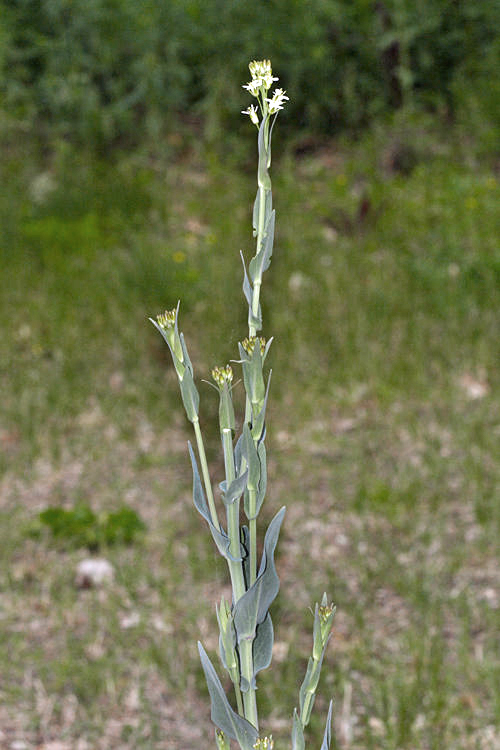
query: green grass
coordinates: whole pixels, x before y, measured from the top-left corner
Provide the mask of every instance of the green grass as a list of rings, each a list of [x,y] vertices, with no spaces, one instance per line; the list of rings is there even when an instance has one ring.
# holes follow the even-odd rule
[[[283,587],[273,610],[277,644],[274,668],[263,673],[259,698],[279,747],[287,747],[288,724],[310,648],[311,606],[326,588],[339,606],[311,730],[310,747],[318,747],[328,698],[336,697],[336,748],[387,750],[489,750],[499,744],[500,688],[498,535],[500,530],[498,439],[500,435],[499,325],[500,321],[499,182],[488,163],[475,161],[454,131],[442,135],[433,124],[403,120],[374,131],[358,144],[338,143],[300,160],[284,153],[273,166],[277,230],[275,253],[263,290],[265,335],[276,337],[269,357],[274,370],[269,421],[269,496],[263,513],[267,520],[283,504],[289,506],[277,563]],[[33,152],[9,150],[1,166],[2,265],[0,367],[3,406],[0,418],[1,599],[0,696],[0,744],[22,739],[32,748],[59,739],[65,747],[109,748],[179,748],[212,743],[206,691],[194,644],[199,636],[213,653],[217,645],[214,607],[227,576],[192,505],[186,442],[189,437],[168,355],[146,318],[181,299],[181,319],[199,380],[236,354],[234,343],[246,333],[238,251],[251,256],[250,206],[255,192],[252,152],[228,164],[194,154],[167,166],[137,154],[106,165],[62,151],[44,164]],[[73,582],[77,562],[88,553],[78,547],[54,545],[47,534],[33,540],[27,531],[45,507],[89,504],[96,513],[112,513],[125,503],[137,511],[148,529],[133,545],[101,549],[115,567],[115,581],[104,590],[77,591]],[[216,397],[200,384],[213,476],[220,477],[222,467],[215,429]],[[403,175],[389,167],[398,143],[411,144],[413,168]]]

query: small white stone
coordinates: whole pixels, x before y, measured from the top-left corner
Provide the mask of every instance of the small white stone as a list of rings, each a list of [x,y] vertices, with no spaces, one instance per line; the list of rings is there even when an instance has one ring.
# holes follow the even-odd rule
[[[138,612],[133,612],[128,614],[121,618],[120,625],[122,629],[128,629],[137,626],[140,622],[140,616]]]
[[[75,582],[78,588],[88,588],[101,585],[112,580],[114,575],[114,569],[110,562],[105,559],[96,559],[90,558],[81,561],[77,567]]]
[[[382,720],[377,717],[370,717],[368,722],[372,732],[378,736],[382,736],[386,733],[386,729],[384,724]]]

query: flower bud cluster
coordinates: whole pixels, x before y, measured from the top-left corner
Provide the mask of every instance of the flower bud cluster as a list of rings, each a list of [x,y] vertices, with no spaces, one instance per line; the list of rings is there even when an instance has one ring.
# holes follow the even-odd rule
[[[177,313],[176,309],[174,309],[157,315],[157,319],[158,323],[162,329],[166,330],[174,327],[175,325]]]
[[[231,367],[228,363],[225,367],[215,367],[212,371],[212,376],[219,388],[223,388],[227,384],[231,384],[233,380],[233,372]]]
[[[155,320],[151,318],[149,319],[161,334],[169,347],[181,390],[181,395],[188,419],[194,423],[198,418],[199,396],[194,382],[192,366],[182,334],[178,330],[178,308],[157,315]]]
[[[273,77],[271,64],[270,60],[263,60],[261,61],[253,61],[249,63],[249,69],[252,77],[252,81],[242,87],[257,97],[259,92],[263,88],[267,92],[275,81],[279,81],[278,77]]]
[[[271,734],[269,737],[265,737],[261,739],[259,738],[253,746],[254,750],[273,750],[274,746],[274,742]]]
[[[216,734],[215,732],[216,738],[217,750],[230,750],[230,746],[228,741],[224,733],[220,729],[216,729]]]
[[[242,342],[242,346],[245,351],[248,355],[252,355],[254,351],[256,342],[259,342],[260,351],[262,356],[264,355],[266,347],[266,339],[262,337],[251,336],[253,337],[246,337]]]
[[[239,345],[240,361],[242,366],[245,389],[251,406],[250,420],[252,424],[252,431],[255,439],[260,439],[264,425],[266,394],[266,388],[263,375],[263,364],[272,339],[267,342],[265,338],[253,336],[243,340]]]
[[[315,612],[313,636],[313,656],[317,659],[321,659],[329,639],[332,627],[334,614],[336,609],[333,603],[329,603],[325,592],[320,605],[316,604]]]
[[[231,367],[228,363],[225,367],[215,367],[212,371],[212,376],[219,389],[220,398],[219,409],[219,420],[221,432],[228,429],[235,430],[235,418],[231,390],[231,386],[233,379],[233,372]]]

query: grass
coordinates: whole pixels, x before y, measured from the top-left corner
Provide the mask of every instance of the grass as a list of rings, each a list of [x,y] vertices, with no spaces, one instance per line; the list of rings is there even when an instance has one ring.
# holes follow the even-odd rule
[[[336,696],[336,747],[357,750],[489,750],[500,746],[499,552],[500,400],[498,325],[500,321],[499,182],[488,163],[475,160],[455,130],[442,135],[433,123],[403,120],[373,131],[357,144],[338,143],[297,159],[286,153],[274,164],[273,186],[278,217],[275,257],[265,281],[265,335],[274,335],[271,416],[268,517],[282,504],[289,506],[277,563],[283,589],[273,610],[277,643],[273,670],[263,673],[260,698],[278,747],[286,747],[290,717],[310,648],[311,605],[327,588],[337,604],[336,625],[309,736],[311,747],[319,747],[327,696]],[[199,379],[235,354],[232,344],[246,329],[238,251],[251,255],[250,208],[254,193],[252,152],[228,165],[192,152],[165,166],[137,154],[106,166],[61,150],[45,164],[35,155],[10,149],[2,163],[0,215],[3,224],[0,362],[3,407],[0,422],[1,643],[0,744],[66,748],[175,748],[212,743],[208,702],[194,643],[200,635],[212,652],[217,649],[214,607],[226,575],[191,504],[186,442],[189,437],[168,357],[145,318],[181,300],[182,323]],[[30,525],[47,506],[72,507],[87,502],[96,513],[111,513],[124,503],[136,509],[148,528],[137,542],[100,551],[115,565],[115,580],[105,589],[79,591],[73,585],[76,564],[89,553],[29,536]],[[202,412],[208,425],[217,409],[216,397],[202,387]],[[214,477],[222,472],[216,434],[212,433],[209,453]],[[400,159],[410,144],[410,166]]]

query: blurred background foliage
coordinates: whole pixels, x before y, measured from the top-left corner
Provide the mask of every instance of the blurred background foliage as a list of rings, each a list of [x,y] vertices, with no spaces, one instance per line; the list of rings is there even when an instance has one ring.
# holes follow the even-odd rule
[[[205,137],[215,138],[221,124],[235,126],[243,97],[237,81],[246,80],[248,59],[268,56],[282,76],[281,85],[293,92],[287,119],[290,128],[328,135],[364,127],[386,111],[408,104],[454,116],[459,108],[480,122],[486,112],[499,121],[498,107],[492,105],[491,73],[498,69],[500,54],[498,35],[500,8],[498,0],[485,2],[442,0],[310,0],[306,5],[300,0],[168,0],[19,0],[15,3],[0,0],[0,66],[3,107],[26,128],[45,140],[57,135],[104,149],[117,142],[131,144],[148,135],[155,137],[178,126],[179,119],[200,118]]]

